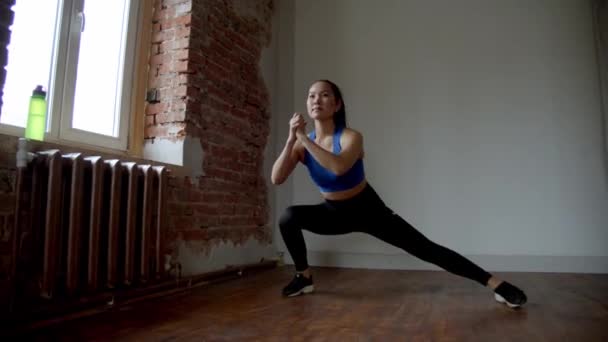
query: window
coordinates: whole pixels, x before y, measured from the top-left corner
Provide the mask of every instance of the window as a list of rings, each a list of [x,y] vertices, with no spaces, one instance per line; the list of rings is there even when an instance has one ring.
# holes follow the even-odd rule
[[[42,85],[47,91],[47,137],[51,140],[72,141],[121,150],[127,149],[130,115],[133,111],[132,93],[134,77],[134,64],[139,14],[140,0],[18,0],[13,8],[15,14],[8,51],[8,62],[0,125],[4,132],[21,135],[26,124],[29,98],[36,85]]]

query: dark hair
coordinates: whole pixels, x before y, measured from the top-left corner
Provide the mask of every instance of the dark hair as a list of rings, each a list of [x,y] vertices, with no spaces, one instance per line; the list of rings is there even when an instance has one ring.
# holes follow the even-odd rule
[[[345,104],[343,98],[342,93],[338,86],[334,83],[328,80],[323,79],[315,82],[312,84],[319,82],[324,82],[328,84],[331,88],[333,93],[336,100],[340,102],[340,109],[335,113],[333,118],[336,128],[346,128],[346,117]]]

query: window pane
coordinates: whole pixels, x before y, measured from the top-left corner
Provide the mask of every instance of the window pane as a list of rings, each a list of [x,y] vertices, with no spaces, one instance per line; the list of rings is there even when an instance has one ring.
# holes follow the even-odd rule
[[[127,26],[125,12],[128,8],[128,0],[97,1],[85,1],[85,29],[81,36],[72,127],[91,132],[117,137],[119,131],[120,99],[122,79],[122,68]]]
[[[28,0],[26,1],[17,1],[13,9],[15,13],[14,20],[11,30],[10,44],[8,46],[8,60],[6,82],[4,87],[3,102],[0,119],[1,123],[25,127],[28,113],[29,99],[36,85],[41,85],[47,90],[50,78],[55,28],[59,0]],[[47,91],[47,102],[50,95]]]

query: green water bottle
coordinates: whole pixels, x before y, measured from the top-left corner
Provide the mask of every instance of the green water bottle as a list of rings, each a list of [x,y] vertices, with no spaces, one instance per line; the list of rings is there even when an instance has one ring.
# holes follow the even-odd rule
[[[28,117],[25,132],[25,138],[42,141],[44,138],[46,130],[46,115],[47,111],[46,94],[41,85],[38,85],[35,89],[30,99]]]

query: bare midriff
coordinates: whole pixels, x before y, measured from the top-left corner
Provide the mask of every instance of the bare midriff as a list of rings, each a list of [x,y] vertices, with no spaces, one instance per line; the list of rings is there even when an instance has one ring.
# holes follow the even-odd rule
[[[321,192],[324,199],[331,200],[345,200],[353,197],[360,193],[365,187],[367,183],[364,178],[359,184],[352,188],[345,190],[333,192]]]

